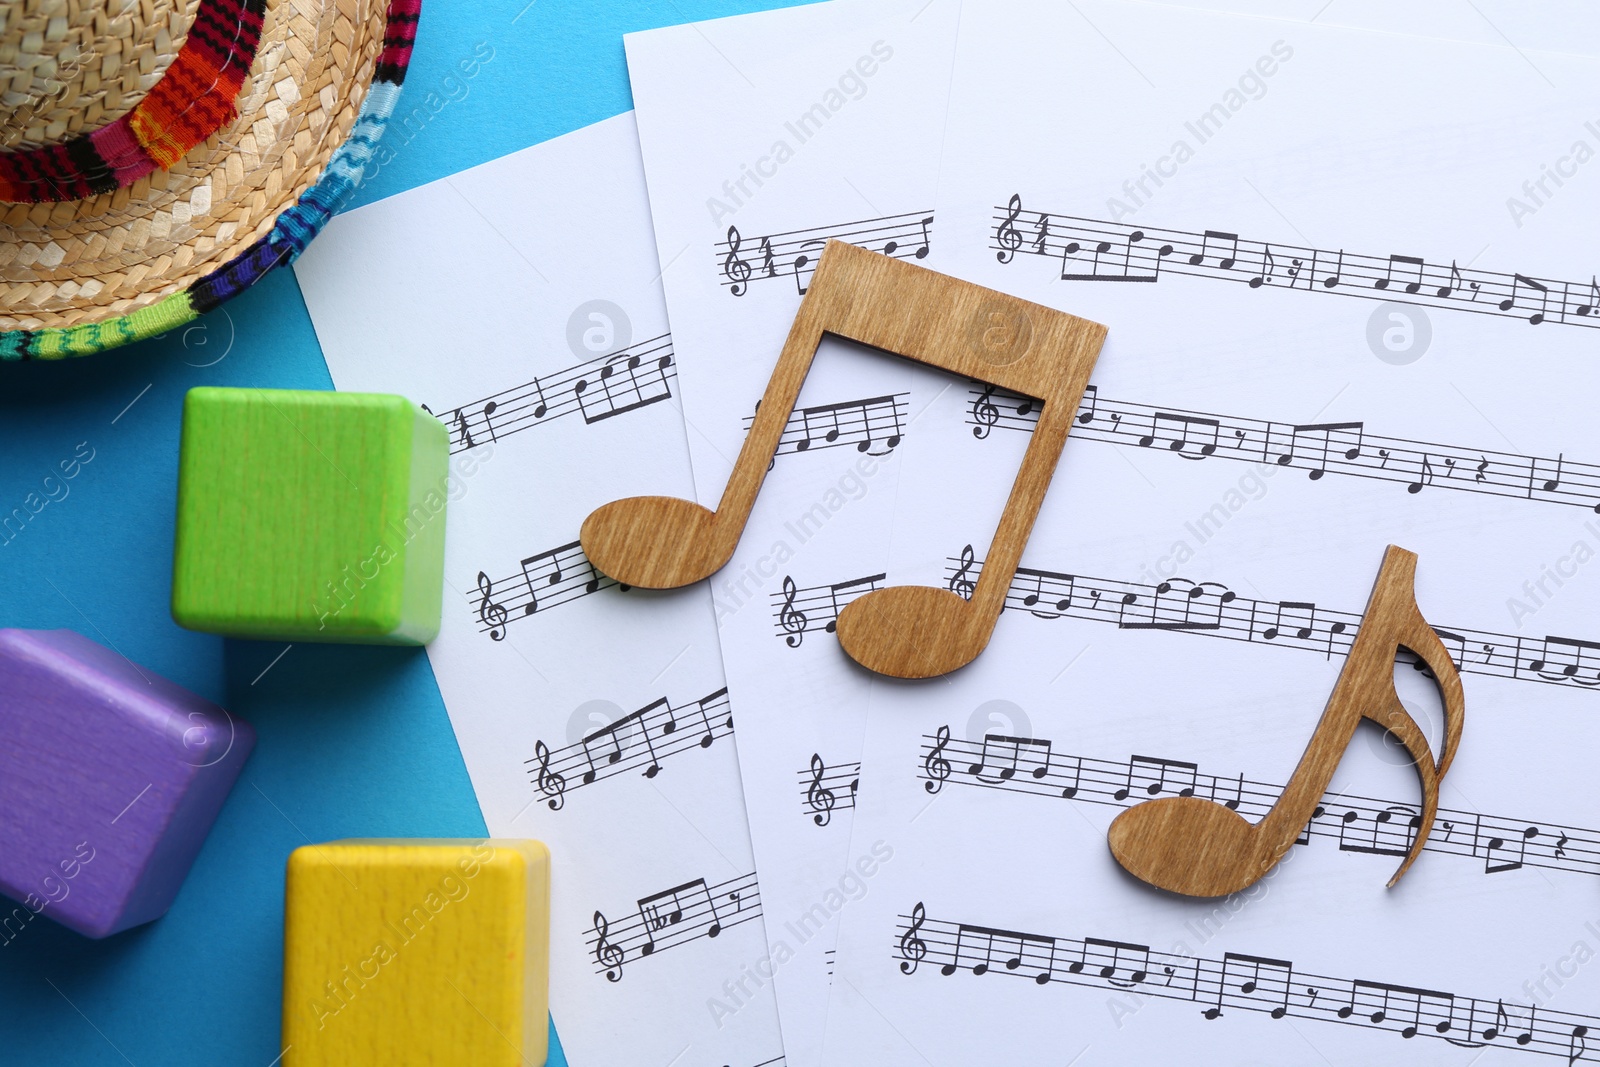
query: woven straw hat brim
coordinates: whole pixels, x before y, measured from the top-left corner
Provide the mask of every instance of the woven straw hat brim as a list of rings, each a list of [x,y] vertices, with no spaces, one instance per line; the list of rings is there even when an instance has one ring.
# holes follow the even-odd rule
[[[78,201],[0,207],[0,331],[0,358],[80,354],[148,335],[148,327],[185,310],[191,318],[296,254],[338,203],[300,205],[316,188],[362,116],[368,128],[341,169],[340,197],[354,185],[390,110],[407,62],[420,0],[267,0],[260,44],[237,103],[239,118],[166,170],[152,172],[132,185]],[[376,74],[382,89],[362,112]]]

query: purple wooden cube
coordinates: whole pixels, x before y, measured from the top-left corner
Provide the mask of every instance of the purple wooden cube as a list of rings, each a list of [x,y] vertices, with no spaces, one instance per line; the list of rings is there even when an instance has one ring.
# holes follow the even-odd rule
[[[0,942],[14,938],[35,915],[43,914],[88,937],[101,938],[159,917],[167,911],[254,744],[254,729],[223,709],[70,630],[37,631],[0,628],[0,892],[21,904],[0,915]]]

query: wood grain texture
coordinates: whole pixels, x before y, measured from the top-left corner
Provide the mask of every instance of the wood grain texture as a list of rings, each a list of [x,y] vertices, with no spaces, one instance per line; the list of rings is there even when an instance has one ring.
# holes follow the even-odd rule
[[[444,425],[401,396],[286,390],[196,388],[186,396],[180,457],[172,606],[174,620],[190,629],[258,639],[425,645],[439,630],[450,443]]]
[[[485,840],[348,840],[299,848],[289,857],[286,886],[283,1021],[284,1067],[366,1067],[473,1063],[477,1067],[542,1067],[547,1055],[550,856],[536,840]]]
[[[1140,804],[1118,815],[1109,831],[1109,846],[1118,863],[1141,880],[1172,892],[1195,897],[1221,897],[1252,885],[1284,856],[1310,820],[1362,718],[1369,718],[1394,734],[1411,754],[1421,783],[1422,807],[1409,853],[1388,884],[1393,888],[1415,860],[1429,837],[1437,811],[1439,786],[1456,754],[1464,723],[1464,697],[1460,676],[1441,640],[1423,617],[1414,599],[1415,553],[1389,545],[1355,641],[1312,739],[1281,797],[1259,824],[1252,824],[1222,804],[1196,797],[1171,797]],[[1441,755],[1435,763],[1425,734],[1399,701],[1393,678],[1395,654],[1403,646],[1421,657],[1437,681],[1443,700],[1446,722]]]
[[[970,663],[987,645],[1107,331],[1097,324],[836,241],[829,241],[800,308],[718,506],[714,512],[688,500],[645,496],[613,502],[589,515],[580,533],[585,554],[600,570],[622,583],[645,588],[675,588],[705,579],[725,565],[734,552],[823,335],[832,334],[1042,400],[1044,406],[971,601],[930,586],[880,589],[852,603],[839,617],[837,631],[844,651],[870,670],[902,678],[932,677]]]

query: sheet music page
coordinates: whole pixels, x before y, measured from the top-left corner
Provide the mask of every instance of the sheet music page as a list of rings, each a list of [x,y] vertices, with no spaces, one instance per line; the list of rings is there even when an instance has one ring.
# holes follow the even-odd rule
[[[826,239],[833,236],[914,262],[931,262],[938,237],[931,209],[958,5],[954,0],[896,0],[886,3],[833,3],[631,35],[627,48],[700,503],[715,508]],[[918,412],[953,381],[890,356],[829,338],[816,358],[736,555],[712,581],[732,700],[741,708],[739,753],[789,1063],[818,1063],[837,916],[867,890],[853,863],[874,858],[872,841],[849,850],[849,827],[859,772],[859,748],[870,678],[843,655],[820,615],[881,584],[901,454],[915,446]],[[796,601],[794,589],[821,584],[816,601]]]
[[[1109,338],[990,646],[973,665],[935,682],[874,684],[854,835],[894,848],[864,901],[844,913],[826,1043],[830,1064],[1049,1062],[1120,1065],[1183,1054],[1194,1063],[1521,1062],[1531,1053],[1595,1062],[1600,804],[1591,785],[1600,652],[1592,563],[1600,549],[1600,432],[1589,412],[1600,301],[1591,240],[1600,187],[1587,171],[1600,147],[1593,61],[1498,45],[1457,44],[1136,4],[997,1],[963,16],[939,197],[942,269],[1110,325]],[[1416,830],[1418,777],[1394,739],[1364,723],[1300,841],[1264,880],[1228,899],[1192,901],[1148,888],[1118,868],[1105,842],[1111,818],[1142,800],[1184,795],[1214,800],[1257,822],[1281,793],[1335,684],[1387,543],[1419,552],[1416,601],[1458,664],[1467,692],[1466,728],[1426,850],[1395,890],[1385,888]],[[901,479],[891,573],[966,593],[981,568],[1037,407],[974,384],[929,406]],[[1395,666],[1399,693],[1438,751],[1444,718],[1431,682],[1404,653]]]
[[[624,590],[589,567],[576,543],[582,519],[597,505],[632,494],[692,492],[676,369],[660,286],[633,119],[624,115],[340,216],[295,267],[333,377],[341,390],[397,392],[426,405],[452,430],[443,624],[428,653],[491,834],[542,839],[553,852],[550,1008],[573,1064],[781,1065],[783,1050],[769,983],[750,975],[764,955],[762,898],[748,841],[734,744],[745,713],[727,698],[709,592],[699,587],[666,594]]]

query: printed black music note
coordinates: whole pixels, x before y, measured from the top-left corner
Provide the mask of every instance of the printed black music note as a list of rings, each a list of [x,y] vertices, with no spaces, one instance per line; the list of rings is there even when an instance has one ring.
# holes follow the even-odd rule
[[[827,825],[831,818],[831,813],[835,804],[835,793],[822,785],[827,769],[826,765],[818,753],[814,753],[810,761],[810,767],[813,778],[807,791],[806,800],[808,807],[814,812],[813,823],[819,827]]]
[[[560,810],[564,805],[564,795],[566,787],[565,777],[558,772],[552,771],[550,767],[550,752],[547,745],[541,740],[536,742],[535,755],[538,762],[537,787],[548,799],[547,804],[550,810]]]
[[[900,964],[900,971],[908,975],[915,973],[918,965],[927,955],[927,945],[918,935],[925,921],[925,910],[923,902],[918,902],[912,910],[909,926],[901,937],[899,947],[903,960]]]
[[[781,627],[786,632],[785,643],[793,649],[801,645],[808,621],[806,614],[795,607],[795,600],[798,592],[796,584],[791,576],[785,576],[782,585],[784,599],[779,618]]]
[[[615,982],[620,981],[625,955],[623,948],[608,941],[609,926],[605,916],[597,909],[593,914],[592,920],[597,938],[594,950],[597,963],[605,970],[605,975],[608,981]]]
[[[639,914],[648,939],[640,949],[641,955],[651,955],[656,949],[655,934],[662,930],[677,926],[703,902],[704,909],[709,912],[710,920],[705,936],[712,938],[719,936],[722,928],[716,906],[702,877],[638,900]]]
[[[1589,298],[1589,303],[1581,305],[1576,309],[1576,316],[1585,317],[1595,314],[1600,308],[1600,281],[1592,275]]]
[[[1187,762],[1135,755],[1128,761],[1126,781],[1113,795],[1117,801],[1125,800],[1136,793],[1152,797],[1165,793],[1181,797],[1194,796],[1197,779],[1197,764]],[[1169,775],[1176,784],[1168,787]]]
[[[980,781],[997,783],[1010,781],[1020,772],[1035,780],[1043,779],[1050,769],[1051,741],[993,734],[985,734],[979,760],[968,767],[968,772]],[[985,778],[986,772],[994,777]]]
[[[1319,454],[1317,463],[1309,472],[1310,480],[1320,480],[1326,473],[1330,454],[1342,456],[1347,461],[1361,457],[1364,434],[1364,422],[1346,422],[1296,425],[1290,429],[1296,443],[1293,450],[1297,450],[1299,441],[1305,437],[1312,438]]]
[[[1018,567],[1018,584],[1024,587],[1031,577],[1034,588],[1022,598],[1022,603],[1035,617],[1051,619],[1060,618],[1072,605],[1076,578],[1071,575]],[[1046,579],[1050,581],[1053,587],[1047,595],[1045,588]],[[1053,604],[1053,611],[1041,610],[1042,606]]]
[[[809,286],[802,280],[802,272],[814,262],[810,254],[803,252],[796,256],[791,265],[791,271],[793,275],[797,292],[802,297],[808,292]],[[810,249],[814,251],[826,247],[826,242],[822,240],[811,240],[802,245],[802,249]]]
[[[506,609],[501,605],[493,601],[493,582],[484,571],[479,571],[477,581],[478,590],[483,594],[478,610],[480,622],[490,627],[488,632],[492,640],[497,641],[503,640],[508,616]]]
[[[1272,281],[1275,262],[1270,250],[1270,245],[1264,245],[1259,273],[1250,279],[1248,284],[1252,288],[1258,288]]]
[[[730,293],[736,297],[742,296],[748,289],[748,282],[752,272],[749,264],[738,255],[743,240],[736,227],[730,226],[727,232],[727,243],[729,249],[723,262],[723,275],[733,283],[730,287]]]
[[[672,393],[666,371],[671,364],[672,356],[662,356],[641,370],[644,358],[636,354],[620,353],[603,365],[599,375],[593,380],[582,378],[575,383],[573,391],[586,424],[592,424],[669,399]],[[598,391],[591,388],[596,384],[600,385]]]
[[[825,631],[831,633],[836,632],[838,618],[849,602],[841,603],[840,598],[841,594],[850,595],[852,600],[856,596],[877,590],[879,582],[885,580],[886,572],[834,584],[828,587],[833,610],[832,617],[824,627]]]
[[[1315,627],[1316,604],[1308,602],[1279,602],[1276,607],[1275,621],[1262,632],[1262,638],[1270,642],[1291,631],[1298,639],[1304,640],[1310,637]]]
[[[1502,311],[1508,311],[1517,305],[1519,289],[1524,286],[1532,289],[1539,294],[1540,307],[1538,311],[1530,315],[1528,321],[1535,326],[1545,322],[1548,305],[1549,291],[1546,285],[1536,280],[1518,273],[1513,275],[1514,280],[1510,295],[1497,306]]]
[[[1210,250],[1210,245],[1215,241],[1218,245],[1227,244],[1227,254],[1217,255],[1218,265],[1223,270],[1231,269],[1237,263],[1237,250],[1238,238],[1237,234],[1211,230],[1205,230],[1203,236],[1201,250],[1188,258],[1189,265],[1201,265]]]
[[[929,780],[924,783],[925,792],[937,794],[953,772],[951,764],[942,754],[950,740],[950,728],[946,725],[938,728],[935,738],[936,742],[925,757],[923,766]]]
[[[1220,424],[1218,419],[1157,411],[1152,414],[1149,432],[1138,439],[1140,447],[1149,447],[1158,442],[1187,460],[1200,460],[1214,455],[1219,443]],[[1196,440],[1191,441],[1191,433]]]
[[[1531,661],[1528,668],[1550,680],[1569,680],[1585,686],[1600,684],[1600,675],[1596,674],[1593,662],[1587,666],[1591,677],[1586,681],[1581,673],[1585,668],[1584,657],[1586,652],[1600,652],[1600,642],[1551,636],[1542,640],[1543,655]]]
[[[1014,194],[1009,199],[1006,217],[997,227],[996,240],[1000,247],[997,257],[998,262],[1003,263],[1011,262],[1022,243],[1022,237],[1016,226],[1016,222],[1022,211],[1020,195]]]
[[[1397,265],[1408,271],[1415,269],[1415,279],[1404,282],[1404,291],[1408,294],[1415,294],[1421,289],[1424,260],[1418,257],[1399,255],[1390,255],[1385,276],[1374,282],[1374,289],[1387,290],[1390,285],[1394,283],[1394,273]]]
[[[1214,1007],[1206,1009],[1202,1014],[1207,1020],[1221,1017],[1228,995],[1245,998],[1253,1005],[1270,1002],[1274,1005],[1269,1012],[1272,1018],[1282,1018],[1287,1013],[1293,977],[1293,964],[1288,961],[1229,952],[1225,952],[1218,990],[1218,1000]]]
[[[1537,826],[1528,826],[1514,837],[1515,848],[1508,848],[1506,839],[1498,835],[1487,839],[1485,851],[1485,874],[1502,873],[1521,869],[1525,863],[1528,843],[1541,834]]]
[[[950,975],[960,968],[964,950],[973,975],[987,974],[997,963],[1007,971],[1036,971],[1033,981],[1044,986],[1052,977],[1056,947],[1055,938],[1020,932],[961,924],[958,928],[954,955],[951,963],[941,968],[941,974]],[[971,948],[974,943],[982,945],[982,960],[977,960],[978,952]]]
[[[1420,493],[1422,489],[1433,484],[1436,474],[1428,455],[1424,453],[1421,457],[1417,478],[1407,485],[1407,493],[1414,495]]]
[[[1141,945],[1088,937],[1083,940],[1080,958],[1069,964],[1068,971],[1075,974],[1087,972],[1097,976],[1120,988],[1130,988],[1145,982],[1149,972],[1149,947]],[[1124,956],[1135,962],[1130,966],[1125,962]],[[1126,977],[1118,978],[1119,972],[1125,973]]]
[[[1336,288],[1341,283],[1342,277],[1342,273],[1343,249],[1338,252],[1337,264],[1334,272],[1323,279],[1322,284],[1324,288],[1331,289]]]

